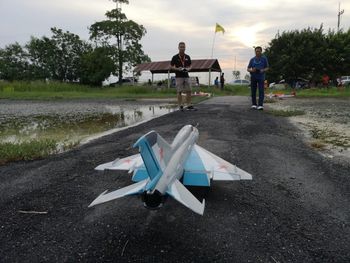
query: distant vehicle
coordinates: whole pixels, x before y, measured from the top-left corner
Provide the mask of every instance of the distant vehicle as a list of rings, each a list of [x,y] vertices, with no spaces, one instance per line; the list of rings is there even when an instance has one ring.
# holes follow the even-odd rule
[[[341,84],[345,86],[350,85],[350,76],[342,76],[341,79]]]
[[[298,89],[304,89],[309,87],[309,80],[299,77],[293,80],[289,81],[288,80],[288,85],[291,87]],[[273,82],[269,84],[269,88],[278,90],[285,89],[287,85],[287,83],[285,79],[283,79],[277,82]]]
[[[270,83],[269,86],[270,89],[278,90],[282,90],[286,89],[286,85],[284,81],[282,82],[276,83],[274,82]]]
[[[133,82],[137,82],[137,79],[133,79],[133,77],[127,77],[122,79],[122,84],[126,83],[131,84],[133,84]],[[116,84],[120,84],[120,83],[119,79],[117,82],[109,84],[111,85],[109,86],[115,86]]]
[[[234,80],[229,83],[232,85],[241,85],[245,86],[246,85],[250,85],[250,81],[243,79],[236,79],[238,80]]]
[[[309,80],[302,78],[298,77],[295,81],[294,86],[297,89],[304,89],[309,87]]]

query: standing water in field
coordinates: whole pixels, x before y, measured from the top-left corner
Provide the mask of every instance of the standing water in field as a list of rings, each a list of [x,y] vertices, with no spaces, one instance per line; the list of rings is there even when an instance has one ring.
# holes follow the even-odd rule
[[[0,143],[8,143],[17,144],[32,141],[43,141],[48,140],[56,142],[58,152],[71,148],[76,145],[89,141],[89,139],[98,137],[117,130],[126,127],[160,116],[173,111],[174,106],[166,103],[150,103],[118,101],[55,101],[51,102],[25,101],[9,101],[5,100],[0,102]]]

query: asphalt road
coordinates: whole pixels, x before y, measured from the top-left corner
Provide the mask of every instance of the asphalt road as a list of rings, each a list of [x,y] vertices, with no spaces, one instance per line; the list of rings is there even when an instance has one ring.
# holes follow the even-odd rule
[[[250,110],[247,98],[226,97],[212,99],[198,106],[199,110],[195,112],[174,112],[148,122],[99,139],[72,151],[41,160],[29,162],[19,162],[0,167],[0,262],[350,262],[350,164],[336,164],[324,158],[304,143],[298,130],[282,117],[275,117],[267,113]],[[123,172],[97,173],[93,168],[99,164],[138,152],[130,146],[143,134],[153,129],[160,133],[165,139],[171,141],[181,127],[186,124],[198,125],[199,133],[198,144],[253,174],[253,181],[237,182],[214,182],[207,196],[204,216],[199,216],[170,198],[162,209],[155,211],[144,209],[141,200],[136,197],[125,198],[92,208],[86,208],[96,196],[107,189],[113,190],[131,183],[130,176]],[[19,211],[47,212],[47,214],[26,214]]]

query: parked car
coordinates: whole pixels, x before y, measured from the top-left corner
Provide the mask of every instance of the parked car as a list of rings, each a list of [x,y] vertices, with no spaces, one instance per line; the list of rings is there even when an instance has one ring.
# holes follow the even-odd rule
[[[131,77],[127,77],[122,79],[122,84],[133,84],[133,82],[137,83],[137,79],[135,77],[134,79]],[[120,84],[120,83],[119,79],[118,81],[114,83],[110,83],[110,86],[115,86]]]
[[[291,86],[296,88],[297,89],[304,89],[309,87],[309,83],[310,81],[306,79],[298,77],[294,82],[294,83],[291,84]]]
[[[350,85],[350,76],[342,76],[341,79],[341,84],[344,86]]]
[[[248,80],[242,79],[236,79],[238,80],[234,80],[229,83],[232,85],[250,85],[250,82]]]

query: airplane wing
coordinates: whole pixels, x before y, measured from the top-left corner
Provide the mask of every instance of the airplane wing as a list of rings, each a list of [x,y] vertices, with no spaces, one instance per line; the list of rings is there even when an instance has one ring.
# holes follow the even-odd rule
[[[214,154],[201,147],[195,144],[189,158],[184,166],[185,170],[185,176],[186,172],[189,173],[194,170],[197,172],[205,172],[209,174],[211,179],[216,180],[227,180],[231,181],[236,180],[252,180],[252,175],[247,172],[228,162]],[[194,163],[196,167],[193,167]]]
[[[176,200],[193,211],[201,215],[203,215],[205,206],[205,200],[201,203],[196,197],[192,195],[181,182],[176,179],[176,181],[169,186],[167,193],[171,196]]]
[[[116,199],[126,196],[142,193],[144,188],[148,182],[149,180],[147,179],[142,181],[125,187],[114,191],[109,193],[105,193],[109,190],[107,190],[98,196],[89,206],[90,207]]]
[[[137,168],[141,167],[143,165],[143,161],[140,154],[136,154],[131,156],[120,159],[119,158],[111,162],[106,163],[100,165],[95,168],[95,170],[103,171],[104,170],[129,170],[129,172],[131,172]]]

